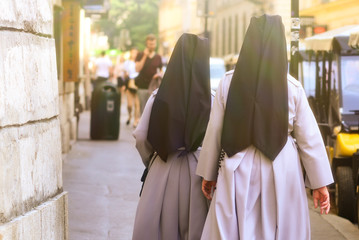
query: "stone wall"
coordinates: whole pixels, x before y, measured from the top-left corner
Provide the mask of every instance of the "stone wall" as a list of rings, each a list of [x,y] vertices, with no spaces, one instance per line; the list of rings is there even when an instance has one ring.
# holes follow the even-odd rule
[[[71,146],[77,138],[77,120],[75,116],[75,83],[65,82],[61,79],[59,81],[59,101],[60,115],[60,119],[62,146],[62,153],[66,154],[71,150]]]
[[[59,94],[56,63],[55,42],[52,36],[53,31],[52,18],[52,0],[0,0],[0,7],[1,11],[0,18],[0,239],[34,239],[38,240],[59,239],[67,239],[67,193],[62,190],[62,164],[61,137],[59,111]]]
[[[58,77],[59,99],[59,110],[61,134],[62,146],[62,153],[64,154],[68,153],[71,149],[72,144],[76,141],[77,137],[77,120],[75,114],[75,83],[71,82],[64,82],[63,77],[63,58],[62,39],[57,39],[60,43],[60,67]],[[55,0],[54,4],[61,7],[62,1],[60,0]]]

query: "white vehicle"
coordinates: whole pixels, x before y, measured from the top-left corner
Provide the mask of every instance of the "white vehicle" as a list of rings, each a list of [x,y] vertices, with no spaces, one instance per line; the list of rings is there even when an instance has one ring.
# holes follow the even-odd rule
[[[210,58],[210,81],[211,89],[216,90],[218,86],[220,81],[223,77],[226,71],[225,64],[224,60],[220,58]]]

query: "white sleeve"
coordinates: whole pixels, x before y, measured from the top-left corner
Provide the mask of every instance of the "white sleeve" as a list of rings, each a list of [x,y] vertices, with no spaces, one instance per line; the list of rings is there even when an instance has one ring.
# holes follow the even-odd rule
[[[219,157],[221,150],[221,139],[223,123],[224,111],[224,100],[223,87],[224,79],[222,79],[218,87],[211,111],[210,117],[203,143],[199,158],[197,167],[196,174],[203,177],[206,180],[210,181],[214,181],[217,179],[218,171],[218,163]]]
[[[154,151],[154,150],[151,145],[148,141],[147,138],[149,123],[152,108],[155,97],[155,94],[153,93],[148,100],[145,106],[143,113],[137,126],[134,132],[133,131],[133,135],[136,140],[136,147],[140,155],[145,166],[147,167],[149,163],[150,159],[150,157]]]
[[[108,58],[107,57],[108,62],[107,60],[108,64],[108,66],[111,67],[113,66],[112,61]]]
[[[318,125],[309,105],[303,88],[300,86],[298,93],[298,97],[296,105],[296,115],[294,121],[293,133],[298,145],[298,149],[300,157],[306,172],[306,186],[312,189],[316,189],[333,183],[333,178],[326,150],[322,138]]]

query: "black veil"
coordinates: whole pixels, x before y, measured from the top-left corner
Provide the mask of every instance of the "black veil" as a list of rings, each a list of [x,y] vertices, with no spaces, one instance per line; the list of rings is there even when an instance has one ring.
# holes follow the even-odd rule
[[[288,100],[287,77],[287,58],[286,43],[283,24],[280,16],[276,16],[262,15],[264,16],[252,18],[244,40],[232,79],[228,95],[224,119],[222,135],[222,147],[228,156],[232,156],[238,152],[243,150],[252,144],[270,159],[274,160],[286,143],[288,136]]]
[[[162,160],[166,161],[169,153],[176,151],[178,148],[185,147],[184,151],[188,152],[196,150],[202,142],[209,118],[211,102],[209,75],[209,47],[208,40],[204,39],[192,34],[183,34],[177,42],[172,54],[157,94],[154,101],[151,113],[147,138],[154,149],[159,155]]]

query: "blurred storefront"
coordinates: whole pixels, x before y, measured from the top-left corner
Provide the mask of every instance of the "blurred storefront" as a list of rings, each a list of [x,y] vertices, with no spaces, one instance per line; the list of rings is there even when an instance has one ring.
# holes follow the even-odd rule
[[[348,25],[354,25],[359,24],[359,0],[299,0],[300,8],[300,16],[302,20],[301,38],[309,37],[309,36]]]

